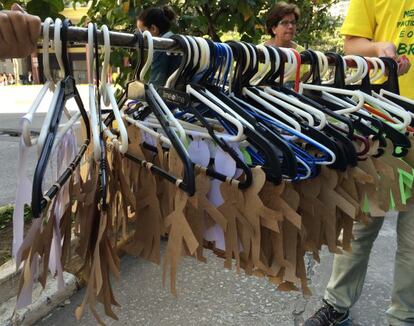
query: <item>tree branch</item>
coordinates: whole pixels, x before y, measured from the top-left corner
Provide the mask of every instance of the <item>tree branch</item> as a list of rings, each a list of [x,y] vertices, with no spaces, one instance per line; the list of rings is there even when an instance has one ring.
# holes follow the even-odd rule
[[[211,16],[211,11],[209,6],[208,3],[205,3],[202,7],[203,15],[207,18],[208,24],[208,28],[209,34],[213,41],[219,42],[221,41],[215,29],[215,26],[212,15]]]

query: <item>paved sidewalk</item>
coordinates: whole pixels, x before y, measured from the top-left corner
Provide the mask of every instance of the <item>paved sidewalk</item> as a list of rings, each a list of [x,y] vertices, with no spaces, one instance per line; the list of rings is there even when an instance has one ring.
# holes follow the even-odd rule
[[[245,277],[243,273],[239,275],[234,271],[229,271],[223,268],[223,261],[217,258],[211,253],[207,254],[208,264],[199,263],[190,258],[185,258],[180,265],[177,278],[178,298],[174,298],[167,287],[163,289],[161,276],[162,268],[141,259],[126,257],[122,260],[120,283],[115,282],[115,295],[122,307],[115,309],[120,321],[104,318],[107,325],[231,325],[272,325],[283,326],[298,325],[318,307],[330,274],[332,260],[332,256],[324,250],[321,256],[321,264],[311,267],[313,295],[308,301],[304,300],[299,293],[284,293],[276,291],[274,286],[263,279],[252,277]],[[395,251],[395,224],[396,216],[388,218],[374,247],[364,291],[358,305],[352,311],[354,325],[367,326],[386,326],[385,311],[389,303],[392,281],[393,259]],[[36,325],[62,325],[77,325],[74,315],[74,309],[81,303],[84,293],[84,289],[71,298],[69,304],[55,310]],[[80,325],[96,325],[92,316],[88,310]]]

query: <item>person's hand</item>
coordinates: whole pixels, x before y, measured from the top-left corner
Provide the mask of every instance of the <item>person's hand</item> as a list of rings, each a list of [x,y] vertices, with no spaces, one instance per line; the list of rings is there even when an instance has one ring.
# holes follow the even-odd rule
[[[27,56],[36,49],[36,43],[41,31],[41,21],[39,17],[27,14],[24,11],[19,5],[14,4],[11,11],[0,11],[0,59],[13,58],[22,58]]]
[[[375,42],[375,49],[378,57],[389,57],[393,59],[397,62],[398,66],[398,72],[397,70],[398,75],[403,75],[408,72],[411,66],[411,64],[408,58],[404,55],[400,57],[397,56],[397,53],[396,48],[394,44],[390,42]]]
[[[403,75],[407,73],[410,70],[411,64],[408,58],[404,55],[397,59],[398,69],[398,75]]]
[[[374,43],[375,51],[378,57],[389,57],[395,60],[396,61],[397,59],[396,48],[394,44],[390,42],[376,42]]]

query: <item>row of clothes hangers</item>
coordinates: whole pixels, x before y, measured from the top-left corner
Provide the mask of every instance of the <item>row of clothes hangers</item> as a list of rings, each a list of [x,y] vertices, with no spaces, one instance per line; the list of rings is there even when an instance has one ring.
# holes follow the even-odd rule
[[[170,39],[181,51],[181,65],[168,79],[164,87],[157,88],[145,82],[159,39],[154,39],[149,32],[135,33],[133,41],[139,54],[132,80],[125,85],[123,94],[117,99],[107,77],[113,36],[105,25],[99,31],[93,23],[88,24],[87,35],[89,72],[88,76],[89,114],[85,109],[73,78],[68,55],[69,22],[47,19],[43,24],[43,63],[46,82],[29,111],[22,119],[22,135],[21,146],[31,147],[36,146],[39,156],[32,185],[31,203],[34,222],[28,234],[37,233],[49,205],[63,190],[85,160],[99,173],[95,209],[104,216],[113,199],[108,188],[110,169],[107,156],[109,148],[166,180],[178,189],[177,193],[186,192],[190,197],[196,193],[196,175],[201,172],[213,179],[234,185],[244,192],[255,182],[253,168],[262,169],[268,182],[278,185],[285,181],[297,182],[318,176],[324,166],[343,172],[370,156],[379,157],[390,152],[400,158],[407,154],[411,144],[409,137],[412,130],[412,101],[398,95],[397,66],[391,59],[350,56],[343,57],[335,53],[324,53],[308,50],[300,54],[295,50],[236,42],[217,43],[198,37],[175,35]],[[81,145],[51,187],[45,192],[43,188],[45,172],[54,152],[59,148],[59,140],[79,122],[83,127]],[[34,113],[49,90],[53,95],[39,138],[33,139],[30,135],[30,126]],[[51,77],[49,65],[49,33],[53,29],[53,43],[61,72],[58,82]],[[36,253],[28,250],[34,237],[30,237],[22,243],[17,243],[17,266],[22,260],[31,261]],[[100,248],[101,242],[88,233],[91,229],[85,228],[84,236],[94,243],[84,247],[91,251]],[[93,227],[99,227],[98,238],[107,240],[104,218],[97,218]],[[64,104],[73,97],[80,111],[69,113]],[[103,266],[98,253],[92,255],[82,254],[83,259],[96,261],[96,266]],[[24,287],[18,298],[18,306],[23,306],[28,300]],[[135,143],[130,130],[139,130],[143,144]],[[170,160],[169,164],[161,164],[161,157],[175,157],[178,161]],[[141,155],[140,146],[152,153],[152,157]],[[87,199],[89,189],[84,182],[82,190]],[[305,64],[308,69],[306,76],[302,76],[301,71]],[[103,60],[99,58],[99,42],[102,46]],[[333,78],[326,77],[333,67]],[[286,80],[293,83],[293,88],[288,86]],[[301,219],[296,217],[298,228]],[[71,211],[70,203],[65,207]]]
[[[388,95],[397,92],[396,64],[388,59],[352,57],[357,66],[357,72],[351,76],[345,76],[344,58],[334,53],[326,55],[308,50],[300,56],[291,49],[280,49],[235,42],[216,44],[204,39],[177,35],[173,37],[180,45],[184,52],[181,67],[167,80],[166,87],[157,90],[166,103],[159,101],[150,105],[161,106],[173,125],[183,145],[194,131],[187,125],[183,128],[181,124],[196,120],[210,131],[219,128],[226,130],[225,135],[220,135],[222,148],[234,143],[243,141],[246,149],[252,157],[252,165],[262,165],[269,180],[279,184],[283,179],[301,180],[316,176],[322,164],[344,171],[348,166],[355,166],[360,158],[369,150],[369,137],[380,140],[380,147],[375,155],[382,155],[387,137],[393,143],[395,156],[404,156],[411,144],[405,133],[411,125],[410,100],[397,95]],[[296,91],[284,86],[283,78],[294,70],[299,71],[302,58],[311,64],[311,83],[294,81],[300,86]],[[144,107],[139,102],[140,109],[136,111],[130,110],[137,117],[134,122],[139,127],[150,126],[162,134],[164,129],[151,116],[143,123],[152,108]],[[319,62],[328,62],[328,57],[335,61],[335,78],[325,83],[321,82]],[[386,73],[386,68],[392,72],[384,84],[372,86],[371,81]],[[150,93],[155,94],[155,90],[149,85],[140,96],[129,96],[132,100],[143,99]],[[129,89],[140,85],[142,91],[146,87],[137,80],[127,85],[126,98]],[[249,185],[249,175],[242,162],[237,162],[245,173],[246,179],[240,186]],[[362,142],[365,146],[358,154],[352,141]],[[174,103],[169,100],[174,96],[181,99],[181,103]],[[370,76],[369,62],[377,68]],[[259,64],[258,55],[264,55],[264,64]],[[285,64],[291,60],[289,71],[285,72]],[[207,119],[200,121],[200,115]],[[127,120],[132,123],[131,115]],[[188,160],[188,155],[181,155]]]
[[[236,163],[237,168],[243,171],[243,177],[239,177],[239,188],[248,187],[251,182],[251,167],[261,165],[269,180],[277,184],[284,180],[298,181],[317,176],[323,164],[342,171],[354,165],[369,151],[369,139],[378,140],[380,145],[375,156],[381,156],[389,138],[393,146],[393,155],[404,156],[411,146],[407,134],[414,126],[412,120],[413,101],[398,95],[397,63],[387,58],[365,58],[357,56],[345,56],[308,50],[301,54],[294,50],[237,42],[217,43],[201,38],[178,35],[172,37],[182,51],[181,65],[167,81],[165,86],[157,90],[144,82],[144,77],[151,65],[154,49],[152,34],[147,32],[135,34],[140,59],[135,70],[135,79],[126,85],[124,93],[117,102],[106,79],[110,57],[110,35],[106,25],[102,29],[104,44],[104,60],[100,78],[100,86],[94,85],[93,70],[99,76],[98,48],[93,54],[93,43],[98,44],[92,25],[88,26],[88,48],[89,64],[95,62],[95,70],[91,65],[89,76],[89,93],[90,123],[87,118],[72,78],[67,57],[66,21],[60,29],[59,19],[55,24],[54,42],[58,61],[64,72],[64,78],[56,84],[51,77],[48,59],[49,19],[44,22],[43,63],[47,81],[24,120],[23,133],[26,145],[33,145],[28,129],[32,116],[47,90],[54,90],[54,95],[38,140],[40,156],[33,183],[32,204],[34,216],[38,216],[45,203],[41,186],[44,172],[62,112],[68,117],[67,129],[81,117],[87,126],[87,135],[81,155],[92,136],[94,157],[97,162],[105,162],[103,136],[109,137],[121,153],[141,164],[149,163],[128,153],[128,138],[125,122],[134,125],[153,137],[159,137],[167,149],[172,146],[177,152],[184,165],[183,177],[175,176],[151,163],[150,169],[171,181],[191,195],[195,192],[194,175],[195,163],[186,150],[191,139],[209,139]],[[235,177],[220,173],[210,161],[203,164],[209,176],[222,180]],[[66,111],[64,104],[70,96],[76,99],[81,112],[72,115]],[[60,184],[68,179],[72,170],[68,169],[46,195],[49,199],[56,194]],[[111,114],[102,122],[99,96],[105,105],[111,107]],[[307,81],[300,81],[300,69],[304,62],[311,67]],[[334,79],[323,81],[321,77],[334,63]],[[285,86],[284,80],[294,74],[294,89]],[[347,61],[356,67],[354,74],[346,75]],[[111,122],[115,119],[117,123],[116,135],[110,130]],[[371,83],[387,74],[386,82],[380,84]],[[240,148],[249,155],[248,164],[241,155]],[[363,144],[363,148],[358,152],[354,142]],[[156,152],[156,146],[145,145]],[[144,42],[147,48],[145,61]]]

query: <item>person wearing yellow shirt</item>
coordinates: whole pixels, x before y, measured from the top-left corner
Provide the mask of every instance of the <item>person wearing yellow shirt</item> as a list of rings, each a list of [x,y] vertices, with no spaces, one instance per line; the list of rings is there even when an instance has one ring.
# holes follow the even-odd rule
[[[347,15],[342,27],[341,32],[345,37],[344,48],[346,54],[353,54],[365,56],[383,56],[390,57],[397,61],[399,68],[398,72],[399,76],[400,94],[407,97],[414,99],[414,89],[412,84],[414,80],[414,70],[410,69],[411,65],[410,62],[414,62],[414,1],[410,0],[401,0],[397,1],[385,0],[351,0]]]
[[[414,0],[351,0],[347,15],[343,24],[341,31],[345,38],[344,47],[345,53],[366,56],[385,56],[390,57],[397,61],[398,65],[399,82],[401,95],[414,99],[414,72],[410,64],[414,59]],[[353,229],[352,253],[335,254],[331,276],[325,292],[324,303],[309,319],[305,321],[304,326],[351,325],[349,310],[359,299],[365,279],[371,249],[384,221],[383,217],[370,218],[369,224],[355,223]],[[393,286],[391,304],[387,312],[387,316],[390,326],[403,326],[414,325],[414,213],[414,206],[410,210],[399,214],[397,224],[397,251],[395,256]]]

